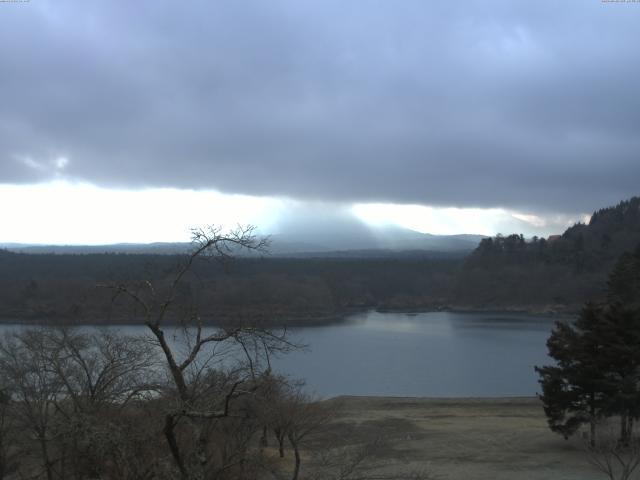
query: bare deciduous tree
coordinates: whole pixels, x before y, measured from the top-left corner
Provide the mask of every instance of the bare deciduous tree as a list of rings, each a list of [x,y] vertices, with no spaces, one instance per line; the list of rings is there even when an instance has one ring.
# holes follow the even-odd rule
[[[36,450],[46,478],[85,478],[103,463],[98,460],[113,454],[105,448],[113,445],[112,439],[122,425],[122,421],[130,412],[123,412],[136,399],[142,398],[158,387],[146,381],[152,372],[153,354],[141,346],[136,338],[104,332],[89,334],[66,328],[38,328],[7,334],[0,344],[0,374],[8,395],[7,402],[12,421],[22,429],[23,457],[33,456]],[[23,468],[30,476],[39,475],[33,469],[34,462],[22,461]],[[29,447],[33,443],[39,446],[37,450]],[[119,447],[129,444],[123,441]],[[126,465],[121,457],[121,464]]]
[[[629,438],[627,443],[621,442],[612,429],[600,428],[600,433],[594,443],[590,442],[585,445],[585,450],[589,463],[599,470],[610,480],[629,480],[640,465],[640,438],[636,437]]]
[[[23,452],[17,442],[18,432],[18,426],[13,412],[13,408],[10,390],[5,387],[0,392],[0,480],[2,480],[17,470],[19,463],[19,459]]]
[[[59,473],[60,460],[52,450],[52,443],[58,438],[54,427],[56,407],[63,391],[63,384],[60,378],[52,373],[46,355],[46,338],[42,330],[28,330],[21,333],[10,334],[0,344],[0,370],[2,377],[2,382],[13,398],[16,420],[30,439],[38,445],[40,465],[48,480],[53,480]]]
[[[143,320],[161,351],[171,380],[171,387],[165,393],[173,398],[173,406],[166,411],[163,431],[171,454],[182,478],[186,480],[200,479],[213,469],[227,468],[224,464],[215,466],[214,457],[221,457],[220,452],[213,452],[210,440],[211,422],[235,415],[231,407],[232,401],[256,390],[256,371],[264,365],[261,359],[274,353],[288,350],[294,346],[287,340],[285,334],[243,325],[235,325],[205,329],[203,319],[197,310],[190,310],[187,315],[176,315],[178,293],[182,283],[198,261],[204,258],[213,258],[224,263],[241,251],[264,252],[269,240],[256,237],[254,227],[242,227],[225,234],[219,228],[194,229],[192,237],[194,248],[166,285],[157,286],[149,279],[138,285],[109,285],[116,294],[129,298],[143,312]],[[167,322],[170,312],[174,313],[173,319],[180,318],[181,329],[173,331],[177,341],[171,342],[167,337]],[[235,363],[228,375],[211,375],[216,360]],[[245,362],[239,362],[228,348],[244,353]],[[176,345],[184,347],[181,351]]]

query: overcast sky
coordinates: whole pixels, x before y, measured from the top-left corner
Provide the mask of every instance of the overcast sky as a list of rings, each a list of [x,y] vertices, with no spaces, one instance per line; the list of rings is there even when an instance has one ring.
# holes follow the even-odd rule
[[[144,211],[175,229],[187,221],[179,215],[197,202],[188,221],[228,221],[229,214],[275,229],[291,206],[317,211],[318,204],[372,222],[386,221],[433,233],[493,233],[510,227],[529,233],[551,233],[599,208],[640,193],[640,3],[612,3],[599,0],[341,1],[97,1],[34,0],[0,5],[0,241],[69,242],[134,241],[136,225],[158,240],[174,240],[175,234],[150,229]],[[72,225],[94,213],[100,212],[105,234],[60,227],[56,232],[33,226],[43,222]]]

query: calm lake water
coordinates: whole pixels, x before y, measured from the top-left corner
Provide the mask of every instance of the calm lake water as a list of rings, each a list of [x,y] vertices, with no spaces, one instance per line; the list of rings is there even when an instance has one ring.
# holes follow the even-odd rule
[[[382,395],[442,397],[455,396],[529,396],[539,392],[534,366],[548,364],[550,360],[546,353],[546,342],[554,322],[552,318],[511,314],[435,312],[414,314],[368,312],[347,317],[344,322],[334,325],[292,329],[291,334],[295,339],[308,345],[306,350],[289,354],[273,361],[274,369],[295,378],[304,378],[309,390],[323,397],[342,395]],[[126,326],[118,329],[129,334],[142,333],[146,329],[141,326]],[[2,326],[0,330],[19,328],[15,326]]]
[[[534,366],[550,363],[545,344],[555,320],[551,318],[506,314],[436,312],[413,314],[370,312],[351,316],[341,325],[297,329],[294,334],[310,345],[310,351],[286,356],[275,363],[278,369],[296,377],[306,378],[308,387],[324,397],[343,394],[362,395],[434,396],[480,396],[533,395],[539,391]]]

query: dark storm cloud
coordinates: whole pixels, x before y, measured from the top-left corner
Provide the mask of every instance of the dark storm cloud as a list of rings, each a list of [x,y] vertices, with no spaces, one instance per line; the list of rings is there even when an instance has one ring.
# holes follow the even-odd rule
[[[640,72],[640,5],[603,3],[597,0],[427,2],[421,1],[326,1],[78,2],[36,0],[0,5],[0,183],[33,182],[64,176],[108,186],[166,186],[217,189],[230,192],[352,202],[377,201],[463,206],[498,206],[568,212],[586,211],[635,194],[640,176],[640,96],[637,85]]]

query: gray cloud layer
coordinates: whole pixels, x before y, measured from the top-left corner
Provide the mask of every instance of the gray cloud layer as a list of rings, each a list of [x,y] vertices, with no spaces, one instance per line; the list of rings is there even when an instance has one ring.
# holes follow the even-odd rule
[[[0,5],[0,183],[34,182],[63,175],[104,185],[212,188],[230,192],[342,201],[381,201],[463,206],[503,206],[538,211],[581,212],[637,194],[640,177],[640,48],[640,5],[603,3],[598,0],[476,1],[286,1],[84,2],[34,0]]]

